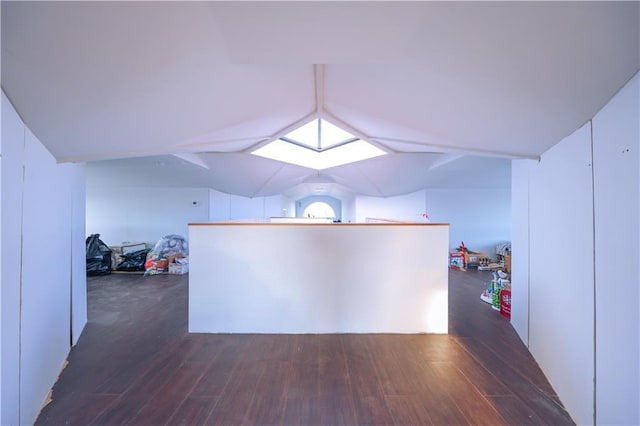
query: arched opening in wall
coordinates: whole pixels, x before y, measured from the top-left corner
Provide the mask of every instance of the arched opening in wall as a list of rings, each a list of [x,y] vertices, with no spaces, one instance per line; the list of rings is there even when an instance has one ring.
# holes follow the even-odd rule
[[[307,214],[316,215],[313,217],[327,217],[331,218],[335,221],[342,221],[342,207],[341,200],[327,195],[312,195],[295,201],[295,217],[308,217]],[[310,207],[317,203],[318,206],[328,206],[330,210],[326,207],[317,207],[319,211],[315,211],[316,207]]]
[[[310,204],[306,207],[303,213],[303,217],[328,218],[337,218],[334,209],[328,204],[324,202],[318,201]]]

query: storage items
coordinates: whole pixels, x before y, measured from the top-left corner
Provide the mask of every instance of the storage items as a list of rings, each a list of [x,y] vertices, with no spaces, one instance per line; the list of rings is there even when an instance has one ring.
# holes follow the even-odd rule
[[[507,318],[511,318],[511,289],[503,289],[500,294],[500,314]]]
[[[507,273],[511,273],[511,242],[506,242],[500,244],[496,246],[496,254],[499,265],[505,269]]]
[[[449,265],[451,269],[464,269],[464,265],[465,263],[464,258],[464,254],[460,252],[450,252],[449,255]]]
[[[510,318],[511,296],[511,286],[508,274],[502,271],[495,270],[497,271],[493,271],[493,278],[485,290],[480,295],[481,300],[491,305],[492,309],[499,311],[504,316]]]
[[[467,267],[474,267],[478,268],[487,266],[487,269],[490,262],[489,256],[484,253],[476,252],[466,253],[466,263],[465,261]]]
[[[500,311],[500,294],[502,290],[500,286],[497,286],[495,290],[492,295],[492,300],[491,305],[492,309]]]
[[[176,263],[180,259],[185,259],[188,255],[188,251],[187,242],[185,238],[179,235],[172,234],[164,237],[159,240],[152,251],[148,254],[145,266],[145,275],[154,275],[169,272],[170,265]],[[175,266],[171,267],[174,273],[184,273],[188,272],[188,261],[184,261],[185,268]]]
[[[171,274],[179,274],[177,275],[185,274],[189,272],[189,267],[188,258],[175,258],[175,262],[169,263],[168,268],[168,273]]]
[[[486,302],[491,304],[492,302],[493,294],[495,290],[495,282],[492,280],[487,288],[482,292],[480,297],[482,301]]]
[[[129,272],[138,271],[145,271],[145,263],[147,255],[150,249],[144,249],[131,252],[127,252],[120,256],[121,260],[116,267],[116,271],[125,271]]]
[[[475,252],[468,249],[462,241],[460,245],[457,249],[457,251],[453,251],[449,253],[449,264],[451,269],[459,269],[463,270],[468,267],[476,268],[479,270],[488,270],[490,269],[489,265],[491,261],[487,254],[480,252]]]
[[[147,250],[146,243],[142,242],[134,242],[124,241],[120,245],[110,246],[111,252],[111,262],[113,270],[124,270],[122,269],[118,269],[118,267],[123,261],[123,255],[131,254],[135,252],[139,252],[143,250]],[[139,270],[144,270],[144,260],[142,263],[143,268]],[[127,269],[130,270],[136,270],[134,269]]]

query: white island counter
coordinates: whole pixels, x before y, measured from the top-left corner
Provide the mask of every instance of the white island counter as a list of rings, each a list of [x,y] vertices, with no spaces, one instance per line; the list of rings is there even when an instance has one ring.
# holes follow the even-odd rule
[[[444,224],[299,224],[221,222],[223,223],[189,224],[190,264],[189,289],[189,332],[232,333],[447,333],[448,313],[448,248],[449,226]]]

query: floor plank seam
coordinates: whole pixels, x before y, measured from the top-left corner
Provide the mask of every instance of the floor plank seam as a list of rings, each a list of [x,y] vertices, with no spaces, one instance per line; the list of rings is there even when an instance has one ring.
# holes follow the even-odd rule
[[[357,411],[355,407],[356,402],[355,401],[356,396],[354,393],[355,391],[353,387],[353,382],[351,378],[351,375],[346,353],[344,346],[344,335],[339,338],[342,355],[343,360],[346,368],[348,382],[349,392],[352,398],[352,402],[351,406],[354,419],[358,420],[358,415]]]

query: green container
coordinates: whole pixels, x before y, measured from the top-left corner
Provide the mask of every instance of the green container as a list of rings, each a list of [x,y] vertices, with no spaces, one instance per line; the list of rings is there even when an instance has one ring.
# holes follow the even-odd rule
[[[496,282],[494,288],[492,302],[492,308],[496,310],[500,310],[500,299],[501,287],[500,283]]]

